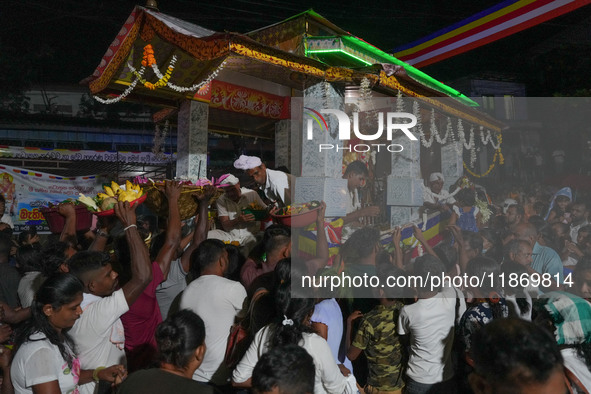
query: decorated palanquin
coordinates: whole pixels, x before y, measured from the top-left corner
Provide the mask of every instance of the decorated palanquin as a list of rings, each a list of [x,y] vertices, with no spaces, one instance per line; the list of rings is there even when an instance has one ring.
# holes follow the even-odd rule
[[[342,29],[310,10],[278,23],[246,34],[212,31],[152,9],[136,6],[93,74],[86,81],[95,99],[103,103],[114,103],[121,100],[138,101],[163,109],[153,117],[156,123],[175,114],[181,102],[194,101],[206,104],[209,122],[205,130],[232,134],[275,139],[274,124],[290,119],[293,99],[314,85],[335,84],[347,88],[352,87],[368,97],[375,91],[382,97],[420,99],[422,107],[412,108],[417,118],[423,117],[425,124],[448,123],[445,135],[427,127],[421,133],[421,144],[426,147],[434,141],[443,146],[448,139],[452,116],[458,143],[459,171],[462,172],[462,148],[471,149],[474,155],[478,147],[476,142],[490,143],[494,155],[490,169],[502,161],[500,132],[503,125],[473,108],[478,105],[466,96]],[[422,221],[428,242],[438,242],[441,219],[436,215]],[[355,160],[360,160],[371,167],[375,158],[366,152],[351,151],[342,155],[342,167]],[[327,230],[332,254],[337,253],[342,221],[335,220]],[[313,233],[301,234],[300,254],[314,254],[315,238]],[[414,245],[410,227],[405,227],[402,238],[410,246]],[[477,172],[464,162],[464,169],[477,176]],[[288,156],[287,151],[276,150],[276,156]],[[183,160],[179,145],[179,162]],[[291,168],[299,176],[297,168]]]

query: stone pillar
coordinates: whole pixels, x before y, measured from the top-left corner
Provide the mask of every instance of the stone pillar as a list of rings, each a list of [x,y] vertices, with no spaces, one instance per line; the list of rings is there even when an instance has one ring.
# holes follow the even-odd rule
[[[319,144],[331,144],[335,146],[341,146],[346,142],[338,140],[339,128],[338,121],[334,115],[324,114],[323,116],[327,123],[328,130],[321,129],[314,123],[314,131],[312,140],[307,140],[307,123],[313,114],[304,108],[311,108],[317,111],[324,109],[333,109],[344,111],[344,89],[337,88],[331,84],[324,82],[320,83],[310,87],[304,91],[302,122],[302,175],[306,176],[340,178],[342,177],[342,166],[343,152],[336,149],[319,151]]]
[[[187,100],[182,103],[178,114],[177,157],[176,176],[183,179],[188,179],[192,181],[207,177],[207,170],[208,128],[208,117],[209,107],[207,103],[190,100]]]
[[[441,167],[445,180],[444,187],[443,185],[444,190],[449,190],[449,187],[455,183],[459,178],[463,176],[463,148],[462,143],[456,141],[447,144],[441,147]]]
[[[298,117],[298,124],[300,128],[297,135],[299,146],[292,147],[292,157],[301,158],[301,177],[296,178],[295,201],[302,202],[313,200],[324,200],[327,204],[326,217],[346,215],[347,182],[342,177],[343,152],[335,147],[341,147],[348,142],[339,140],[339,122],[335,116],[327,113],[321,114],[327,125],[322,122],[317,123],[318,116],[314,111],[319,113],[324,109],[331,109],[344,111],[344,89],[326,82],[322,82],[305,90],[303,100],[292,100],[292,116]],[[308,139],[308,120],[313,120],[312,127],[312,139]],[[333,145],[334,149],[319,150],[320,144]],[[301,155],[296,155],[293,148],[300,148]],[[300,173],[296,169],[295,174]],[[294,108],[297,104],[298,108]]]
[[[400,144],[403,148],[402,152],[392,153],[392,167],[391,174],[387,179],[387,204],[390,208],[390,224],[391,228],[405,224],[418,219],[418,209],[423,203],[423,180],[421,179],[420,162],[420,137],[415,128],[411,129],[412,133],[417,139],[416,141],[409,138],[400,131],[392,139],[391,144]],[[404,112],[411,112],[407,108]],[[396,109],[392,108],[393,113]]]

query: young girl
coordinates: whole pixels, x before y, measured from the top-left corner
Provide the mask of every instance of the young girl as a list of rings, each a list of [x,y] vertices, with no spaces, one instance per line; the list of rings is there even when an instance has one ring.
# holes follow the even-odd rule
[[[116,365],[106,368],[98,368],[94,370],[81,370],[80,362],[75,353],[74,343],[67,331],[82,314],[81,308],[83,284],[71,274],[57,274],[45,281],[38,291],[31,307],[31,317],[17,334],[16,341],[16,351],[11,368],[11,376],[16,394],[24,394],[41,393],[45,394],[78,393],[78,386],[93,381],[105,380],[114,383],[120,383],[127,373],[123,365]]]
[[[481,215],[478,207],[475,206],[476,200],[475,191],[469,188],[464,188],[457,193],[456,197],[457,205],[453,205],[453,212],[448,225],[457,225],[463,230],[467,231],[478,232],[477,220],[480,220]]]
[[[548,211],[545,217],[546,222],[550,224],[563,222],[566,223],[566,219],[567,215],[566,209],[569,204],[572,200],[572,190],[568,187],[564,187],[554,194]]]
[[[205,345],[205,328],[203,320],[192,311],[186,309],[174,314],[158,326],[155,335],[159,353],[159,368],[154,368],[136,371],[121,385],[118,394],[143,393],[160,394],[173,392],[179,394],[195,394],[214,393],[214,387],[192,380],[194,371],[201,365],[206,350]]]
[[[353,393],[356,385],[353,375],[345,377],[341,372],[327,342],[312,330],[310,320],[314,310],[315,300],[310,298],[292,298],[290,290],[291,281],[287,280],[280,284],[275,295],[275,303],[278,317],[275,322],[262,328],[256,335],[245,355],[234,370],[232,379],[234,387],[250,387],[252,374],[254,368],[261,355],[269,349],[290,344],[302,346],[313,358],[316,370],[315,378],[314,393]]]

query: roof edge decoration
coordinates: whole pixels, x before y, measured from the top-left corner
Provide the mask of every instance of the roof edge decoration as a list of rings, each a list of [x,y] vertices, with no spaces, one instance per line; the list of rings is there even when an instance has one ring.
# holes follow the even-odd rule
[[[478,105],[459,92],[360,39],[344,31],[313,11],[309,10],[272,26],[275,35],[283,23],[291,23],[287,38],[291,46],[299,38],[309,56],[280,49],[273,45],[259,42],[252,37],[264,34],[269,27],[244,35],[230,32],[219,33],[143,7],[136,6],[92,75],[83,81],[95,96],[117,98],[129,94],[129,100],[148,101],[153,104],[174,107],[183,99],[200,99],[199,92],[202,88],[210,88],[210,83],[224,67],[228,70],[264,79],[300,90],[321,81],[340,82],[358,85],[366,77],[374,87],[392,93],[400,92],[411,97],[449,97],[453,99],[446,107],[465,118],[476,118],[477,112],[470,108]],[[317,51],[334,44],[336,50],[361,60],[355,67],[344,67],[340,64],[328,64],[317,59]],[[337,35],[306,37],[307,28]],[[503,126],[492,118],[484,122],[493,130],[499,131]],[[269,41],[285,40],[285,34],[280,34]],[[138,70],[146,70],[146,77]],[[303,23],[292,23],[300,18]]]

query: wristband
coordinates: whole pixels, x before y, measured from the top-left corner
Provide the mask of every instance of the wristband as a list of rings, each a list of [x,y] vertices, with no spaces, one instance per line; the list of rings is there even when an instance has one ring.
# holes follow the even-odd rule
[[[93,381],[98,382],[99,382],[100,378],[99,380],[98,373],[102,370],[106,368],[107,367],[102,366],[95,368],[92,375]]]
[[[133,227],[137,228],[137,225],[136,224],[132,224],[128,226],[123,229],[123,231],[127,231],[129,229]]]

